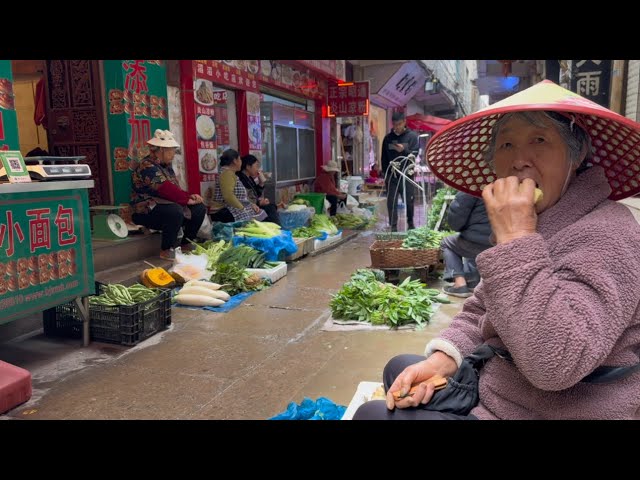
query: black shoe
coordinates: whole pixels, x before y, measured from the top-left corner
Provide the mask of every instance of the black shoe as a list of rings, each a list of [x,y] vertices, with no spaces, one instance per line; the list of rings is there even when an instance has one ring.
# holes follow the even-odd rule
[[[472,296],[473,292],[466,286],[462,287],[447,286],[443,288],[443,292],[449,295],[462,298],[467,298]]]
[[[391,232],[397,232],[397,226],[391,226]]]
[[[408,230],[416,229],[415,228],[415,227],[413,223],[414,222],[409,222],[408,225]]]
[[[479,281],[468,281],[467,283],[467,287],[472,290],[476,288],[479,283]]]

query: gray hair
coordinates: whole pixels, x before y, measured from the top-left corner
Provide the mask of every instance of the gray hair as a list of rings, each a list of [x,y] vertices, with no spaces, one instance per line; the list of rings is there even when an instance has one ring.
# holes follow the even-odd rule
[[[496,139],[500,130],[508,120],[515,118],[522,118],[534,126],[542,128],[547,128],[550,122],[552,126],[556,129],[567,146],[567,150],[568,158],[574,166],[579,166],[583,160],[590,158],[592,149],[590,137],[584,129],[576,125],[574,117],[569,118],[557,112],[551,111],[522,111],[504,114],[493,126],[490,142],[483,154],[483,159],[488,165],[494,169],[494,158],[496,147]]]

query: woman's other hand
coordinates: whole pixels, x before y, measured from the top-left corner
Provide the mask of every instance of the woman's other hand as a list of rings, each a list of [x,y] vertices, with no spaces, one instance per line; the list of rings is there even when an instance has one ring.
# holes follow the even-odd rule
[[[453,375],[457,370],[457,363],[450,357],[441,351],[436,351],[426,359],[418,363],[409,366],[397,377],[389,389],[386,396],[386,404],[388,409],[415,407],[421,404],[427,404],[432,398],[435,388],[433,384],[421,383],[438,374],[445,378]],[[400,392],[405,395],[415,384],[420,384],[414,394],[398,400],[394,397],[393,392]]]
[[[251,206],[253,210],[256,214],[260,213],[261,210],[259,206],[255,204],[251,204]]]
[[[515,239],[536,233],[537,223],[537,216],[534,203],[534,192],[536,185],[532,179],[526,177],[521,183],[516,175],[499,179],[484,188],[482,195],[497,243],[505,243]]]
[[[200,195],[196,194],[192,194],[191,196],[190,194],[190,199],[194,201],[193,205],[194,204],[202,203],[203,201],[202,197]]]

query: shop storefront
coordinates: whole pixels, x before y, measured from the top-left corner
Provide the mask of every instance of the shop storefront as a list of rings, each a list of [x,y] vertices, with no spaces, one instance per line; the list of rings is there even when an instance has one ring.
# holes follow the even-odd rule
[[[263,160],[263,170],[272,173],[265,193],[277,202],[288,200],[293,192],[308,190],[317,168],[331,158],[330,119],[322,117],[322,108],[326,99],[327,81],[344,75],[344,61],[211,60],[180,61],[185,157],[189,191],[200,192],[207,203],[212,197],[215,178],[218,172],[218,158],[225,148],[234,148],[244,155],[250,153]]]

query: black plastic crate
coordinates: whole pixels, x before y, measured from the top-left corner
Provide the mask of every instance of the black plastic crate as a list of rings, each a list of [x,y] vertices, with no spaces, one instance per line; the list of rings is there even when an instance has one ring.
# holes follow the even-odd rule
[[[89,305],[90,323],[90,340],[133,346],[158,332],[166,329],[171,323],[171,290],[163,289],[152,300],[129,306],[117,306]],[[43,315],[43,325],[45,336],[60,336],[70,338],[82,338],[82,322],[78,314],[76,304],[71,302],[45,311]],[[101,293],[105,285],[97,284],[97,293]]]

